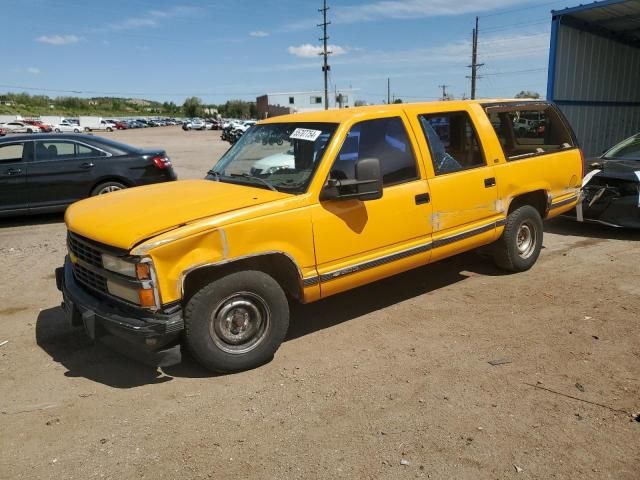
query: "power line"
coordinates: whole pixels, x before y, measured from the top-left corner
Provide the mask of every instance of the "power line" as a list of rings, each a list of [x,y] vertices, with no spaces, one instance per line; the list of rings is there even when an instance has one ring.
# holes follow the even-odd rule
[[[549,69],[545,67],[544,68],[540,68],[528,69],[509,71],[501,72],[483,73],[483,77],[488,76],[508,75],[513,74],[528,73],[546,71]]]
[[[493,13],[489,14],[483,15],[483,17],[490,17],[502,15],[510,13],[519,12],[524,10],[528,10],[538,8],[543,6],[562,3],[563,5],[567,1],[560,1],[556,0],[554,1],[539,3],[526,7],[519,8],[506,10]]]

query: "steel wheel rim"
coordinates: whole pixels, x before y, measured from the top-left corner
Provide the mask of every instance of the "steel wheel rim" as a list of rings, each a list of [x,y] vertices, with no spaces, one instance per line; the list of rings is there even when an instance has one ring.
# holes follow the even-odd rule
[[[271,323],[271,313],[266,301],[257,294],[249,292],[238,292],[220,301],[212,311],[209,326],[210,335],[216,346],[226,353],[235,354],[245,354],[257,348],[265,339]]]
[[[117,191],[123,189],[119,186],[115,185],[108,185],[99,190],[98,195],[101,195]]]
[[[521,224],[518,229],[516,237],[516,245],[518,252],[518,254],[521,258],[526,259],[532,255],[535,249],[537,237],[535,227],[528,221]]]

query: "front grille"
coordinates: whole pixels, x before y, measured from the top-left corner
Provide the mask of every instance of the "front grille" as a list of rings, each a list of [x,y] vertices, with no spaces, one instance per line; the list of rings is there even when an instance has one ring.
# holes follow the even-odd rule
[[[100,293],[108,294],[107,282],[106,278],[76,263],[73,267],[74,274],[77,280],[85,286]]]
[[[102,263],[101,252],[86,241],[74,234],[70,232],[68,234],[68,245],[69,251],[79,259],[91,265],[102,268]]]

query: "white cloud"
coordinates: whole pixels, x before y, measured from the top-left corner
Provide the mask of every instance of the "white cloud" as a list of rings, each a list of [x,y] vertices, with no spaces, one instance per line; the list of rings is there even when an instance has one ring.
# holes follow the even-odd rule
[[[26,70],[26,72],[32,74],[36,74],[36,75],[41,73],[40,69],[36,67],[28,67]]]
[[[455,2],[451,0],[379,0],[358,5],[344,6],[334,6],[330,12],[330,21],[335,24],[347,24],[389,19],[411,19],[441,16],[452,16],[491,11],[497,9],[521,5],[523,0],[466,0],[462,2]],[[304,30],[314,28],[317,23],[316,19],[310,18],[293,22],[284,26],[283,31],[289,31]]]
[[[522,4],[521,0],[467,0],[463,2],[453,2],[449,0],[382,0],[361,5],[336,8],[334,18],[337,23],[352,23],[389,18],[398,19],[408,19],[422,17],[460,15],[473,12],[488,11],[499,8]]]
[[[288,47],[288,52],[293,55],[304,58],[314,57],[320,55],[323,51],[323,47],[321,46],[309,44],[305,44],[298,46],[292,46]],[[329,45],[328,50],[334,55],[342,55],[347,53],[346,49],[340,46],[336,45]]]
[[[34,39],[39,42],[48,44],[53,45],[66,45],[76,43],[81,39],[75,35],[44,35]]]
[[[253,31],[248,34],[253,37],[258,37],[260,38],[269,36],[269,33],[262,31]]]
[[[150,10],[143,16],[127,18],[121,21],[110,24],[109,28],[113,30],[125,30],[146,27],[156,27],[160,25],[160,20],[176,17],[190,15],[199,11],[200,7],[184,6],[178,5],[165,10]]]

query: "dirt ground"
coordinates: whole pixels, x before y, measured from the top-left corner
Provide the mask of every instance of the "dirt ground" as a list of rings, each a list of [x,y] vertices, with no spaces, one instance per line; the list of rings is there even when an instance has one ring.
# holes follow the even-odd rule
[[[213,377],[188,358],[182,364],[161,370],[146,367],[91,342],[64,322],[53,269],[62,264],[65,251],[65,231],[61,214],[4,220],[0,224],[0,344],[0,390],[0,479],[191,478],[308,479],[312,478],[555,479],[639,479],[640,466],[640,424],[631,417],[640,411],[640,235],[560,220],[547,224],[543,254],[530,272],[506,276],[472,252],[310,305],[294,307],[290,334],[271,363],[249,372]],[[200,177],[226,149],[217,132],[184,132],[175,127],[114,132],[108,136],[139,146],[165,146],[181,178]],[[490,365],[496,359],[509,363]]]

